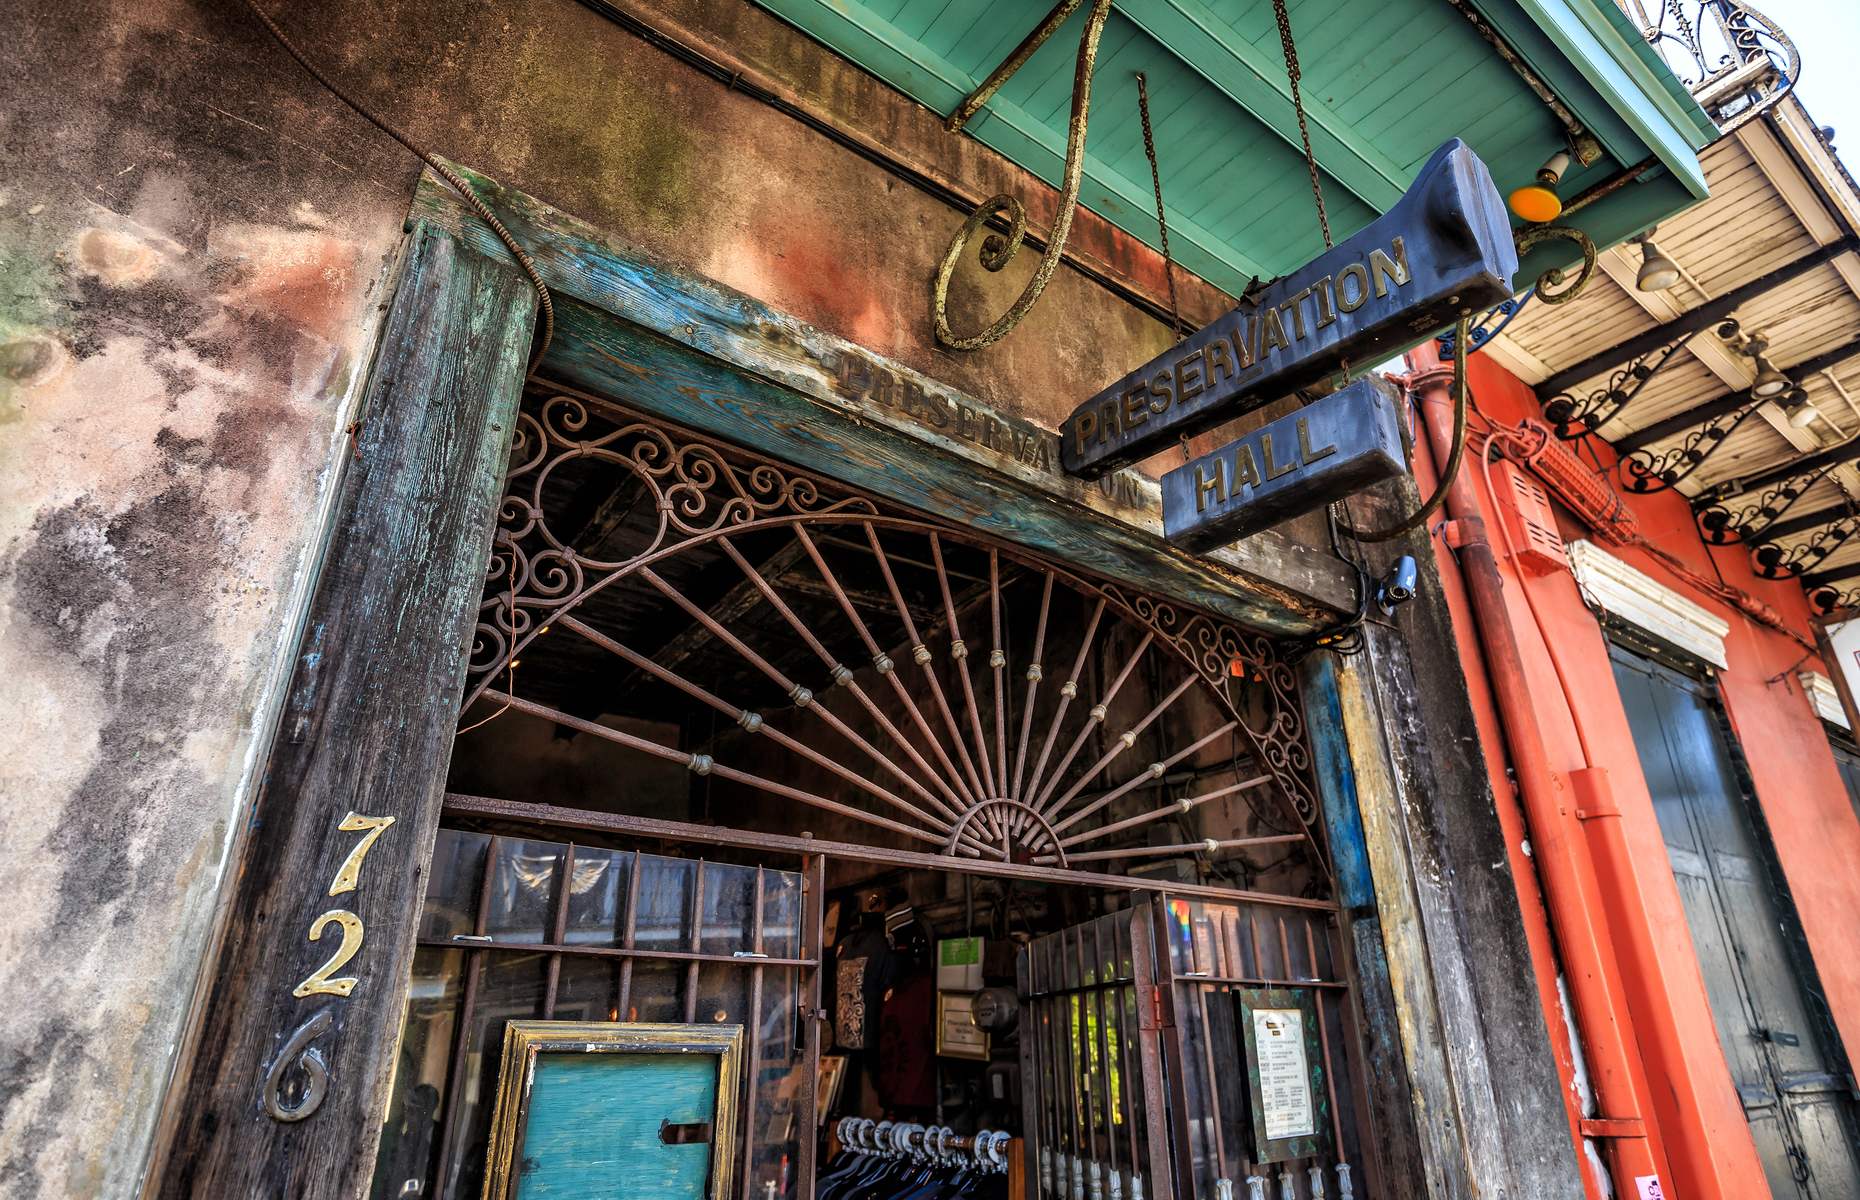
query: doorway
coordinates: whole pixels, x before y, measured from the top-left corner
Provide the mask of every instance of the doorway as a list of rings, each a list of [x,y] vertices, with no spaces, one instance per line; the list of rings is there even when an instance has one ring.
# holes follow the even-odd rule
[[[1775,1200],[1855,1200],[1860,1197],[1860,1141],[1848,1067],[1832,1029],[1790,898],[1784,888],[1714,689],[1708,681],[1618,642],[1610,648],[1615,674],[1679,891],[1720,1040]]]
[[[663,421],[601,396],[537,384],[525,398],[512,451],[425,899],[373,1196],[478,1197],[505,1030],[511,1020],[741,1026],[743,1110],[717,1125],[722,1187],[743,1200],[814,1200],[856,1181],[861,1195],[1170,1200],[1262,1186],[1289,1200],[1382,1195],[1350,960],[1292,672],[1267,638]],[[1235,1080],[1216,1065],[1258,1060]]]

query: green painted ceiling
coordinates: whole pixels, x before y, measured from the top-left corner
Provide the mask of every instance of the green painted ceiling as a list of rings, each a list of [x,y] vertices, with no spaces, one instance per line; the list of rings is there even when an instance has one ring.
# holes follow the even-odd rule
[[[1146,74],[1174,254],[1184,266],[1229,291],[1302,265],[1322,249],[1271,0],[1128,0],[1113,11],[1103,35],[1095,72],[1082,203],[1154,247],[1159,241],[1139,117],[1135,73]],[[1487,163],[1502,191],[1531,180],[1537,167],[1567,141],[1553,112],[1447,0],[1289,0],[1312,139],[1334,234],[1340,241],[1391,205],[1435,147],[1452,136],[1463,137]],[[1711,138],[1710,125],[1608,0],[1479,0],[1480,12],[1603,144],[1603,158],[1565,178],[1564,197],[1653,155],[1662,167],[1573,218],[1602,246],[1615,242],[1702,198],[1705,190],[1693,151]],[[1047,13],[1046,0],[758,0],[763,6],[939,113],[948,114]],[[1056,186],[1061,175],[1075,61],[1088,3],[1013,76],[968,126],[968,133]],[[1563,243],[1528,260],[1518,284],[1569,251]]]

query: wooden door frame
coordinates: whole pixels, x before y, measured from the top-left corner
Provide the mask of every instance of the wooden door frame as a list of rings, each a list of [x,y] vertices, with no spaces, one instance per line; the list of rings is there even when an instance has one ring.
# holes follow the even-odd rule
[[[403,264],[368,387],[356,461],[350,464],[260,790],[235,849],[213,954],[206,963],[146,1190],[160,1197],[274,1195],[351,1200],[368,1189],[404,1009],[417,922],[482,584],[534,319],[535,295],[502,246],[430,175],[417,191]],[[1282,636],[1311,633],[1356,610],[1357,571],[1328,554],[1267,534],[1213,556],[1188,556],[1160,539],[1152,483],[1131,479],[1105,490],[1042,469],[1027,438],[1054,436],[704,279],[656,263],[527,197],[474,175],[555,290],[559,320],[550,368],[672,421],[817,470],[862,490],[1022,545],[1088,572]],[[1442,860],[1490,861],[1496,827],[1482,771],[1455,770],[1443,747],[1478,745],[1447,622],[1424,534],[1400,548],[1420,555],[1431,586],[1403,622],[1372,626],[1366,654],[1337,664],[1314,658],[1301,675],[1328,838],[1338,859],[1369,1053],[1375,1058],[1381,1174],[1400,1194],[1471,1198],[1497,1178],[1542,1195],[1574,1182],[1536,1133],[1504,1138],[1469,1117],[1499,1089],[1529,1112],[1556,1113],[1547,1137],[1567,1144],[1548,1040],[1496,1047],[1478,1031],[1483,1013],[1541,1015],[1530,980],[1481,965],[1482,923],[1519,924],[1509,877],[1482,873],[1474,901],[1431,883]],[[324,974],[355,984],[318,994],[314,972],[353,924],[361,952]],[[950,430],[924,418],[932,394],[960,415]],[[292,1121],[309,1082],[322,1092],[313,1115]],[[1389,735],[1393,724],[1429,733],[1433,746]],[[341,886],[349,861],[362,866],[355,886]]]

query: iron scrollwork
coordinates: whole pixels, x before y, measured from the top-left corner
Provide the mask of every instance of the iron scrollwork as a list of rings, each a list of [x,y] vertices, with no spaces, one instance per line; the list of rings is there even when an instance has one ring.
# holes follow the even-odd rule
[[[521,413],[470,660],[465,707],[479,705],[465,732],[513,710],[736,785],[836,814],[951,854],[1062,867],[1154,855],[1157,849],[1115,841],[1145,822],[1177,821],[1201,804],[1259,789],[1283,802],[1293,821],[1262,836],[1218,845],[1302,843],[1320,870],[1329,870],[1314,830],[1320,814],[1295,678],[1267,638],[1132,591],[1082,579],[1037,558],[978,540],[962,530],[884,508],[833,483],[658,423],[596,398],[537,388]],[[837,782],[829,793],[759,769],[759,752],[731,731],[694,746],[603,725],[555,707],[517,674],[518,659],[551,627],[618,660],[621,691],[634,680],[674,689],[753,739]],[[680,612],[739,667],[741,679],[691,678],[680,655],[644,653],[607,628],[589,601],[612,588],[638,588]],[[780,663],[681,584],[695,550],[722,566],[735,564],[745,596],[755,596],[816,658]],[[1231,743],[1236,783],[1183,789],[1172,773],[1213,742]],[[1114,706],[1119,688],[1149,661],[1179,680],[1138,720]],[[1166,728],[1160,717],[1191,692],[1224,712],[1214,725]],[[592,515],[563,506],[577,485],[606,495]],[[1031,641],[1003,638],[1015,618],[1032,617],[1039,596]],[[835,656],[856,638],[870,666]],[[1084,672],[1093,655],[1110,655],[1103,679]],[[1109,806],[1125,799],[1140,812],[1115,819]],[[908,564],[920,592],[903,588],[898,572]],[[555,526],[572,510],[584,527]],[[1156,761],[1134,763],[1141,743]],[[1078,647],[1054,648],[1077,631]]]
[[[1753,401],[1736,410],[1724,414],[1689,432],[1682,442],[1661,452],[1646,448],[1635,451],[1622,461],[1622,481],[1627,490],[1639,494],[1647,494],[1670,489],[1696,472],[1738,428],[1757,412],[1759,404]]]
[[[1697,513],[1697,524],[1706,542],[1718,545],[1734,544],[1755,539],[1784,515],[1805,495],[1835,468],[1831,465],[1783,479],[1756,497],[1734,508],[1722,499],[1713,501]]]
[[[1471,323],[1467,353],[1476,353],[1502,332],[1533,298],[1549,304],[1567,303],[1581,293],[1595,272],[1598,258],[1598,249],[1586,233],[1576,227],[1553,225],[1530,225],[1518,231],[1514,239],[1520,257],[1543,242],[1554,240],[1568,240],[1576,243],[1583,253],[1583,266],[1572,281],[1563,268],[1553,267],[1543,272],[1529,289],[1479,314]],[[1455,351],[1455,333],[1451,329],[1435,338],[1442,358],[1451,358]]]
[[[1813,588],[1809,595],[1810,602],[1817,612],[1823,615],[1860,609],[1860,584],[1844,588],[1831,584]]]
[[[1823,528],[1809,541],[1789,547],[1773,542],[1756,544],[1750,552],[1754,571],[1763,578],[1775,580],[1796,578],[1812,570],[1860,532],[1860,516],[1847,516]]]
[[[1559,393],[1546,403],[1543,411],[1560,439],[1573,440],[1596,432],[1621,412],[1696,334],[1690,332],[1659,350],[1637,358],[1612,373],[1604,386],[1579,397],[1571,392]]]
[[[1737,0],[1650,0],[1652,15],[1639,5],[1632,6],[1646,40],[1664,59],[1695,99],[1710,113],[1722,133],[1728,133],[1774,106],[1792,90],[1802,67],[1798,49],[1775,21]]]
[[[948,294],[952,277],[974,236],[999,213],[1007,215],[1008,234],[990,233],[982,241],[978,260],[989,273],[1002,271],[1019,251],[1026,235],[1026,216],[1023,202],[1009,193],[996,194],[983,202],[960,227],[939,265],[933,285],[933,316],[937,341],[953,349],[969,351],[987,348],[1015,328],[1038,300],[1060,264],[1076,211],[1082,181],[1092,76],[1100,38],[1111,8],[1111,0],[1093,0],[1077,55],[1060,202],[1041,263],[1007,312],[977,333],[957,335],[949,325]],[[1079,5],[1082,0],[1063,0],[1021,45],[959,108],[947,123],[952,132],[957,130]]]

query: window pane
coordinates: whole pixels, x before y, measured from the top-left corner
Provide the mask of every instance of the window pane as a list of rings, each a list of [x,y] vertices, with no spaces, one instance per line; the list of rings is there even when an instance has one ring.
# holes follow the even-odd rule
[[[724,954],[753,950],[754,913],[757,872],[755,868],[726,864],[704,863],[704,916],[699,948],[703,953]]]
[[[474,1007],[467,1031],[467,1050],[458,1112],[449,1119],[455,1120],[451,1163],[446,1166],[453,1184],[447,1194],[456,1198],[475,1198],[482,1193],[483,1173],[505,1031],[509,1020],[539,1018],[545,988],[547,955],[532,953],[507,953],[479,951],[483,961]]]
[[[770,870],[763,873],[763,949],[770,957],[783,958],[799,957],[801,952],[801,876],[791,872]]]
[[[560,843],[503,838],[497,840],[487,913],[486,932],[500,943],[533,943],[546,941],[552,923],[553,903],[564,845]]]
[[[654,855],[641,855],[635,948],[655,950],[690,950],[690,902],[694,899],[697,863],[689,860],[670,859]]]
[[[461,991],[462,951],[430,948],[416,950],[404,1026],[395,1061],[389,1108],[382,1128],[371,1196],[374,1200],[395,1200],[407,1194],[425,1194],[439,1138],[437,1122],[444,1094]],[[406,1191],[410,1182],[418,1186],[415,1192]]]
[[[473,930],[488,839],[487,835],[443,829],[437,833],[419,932],[421,938],[447,939],[456,934],[470,934]]]
[[[633,859],[631,853],[576,846],[565,936],[566,944],[620,945],[624,929],[625,910]]]

